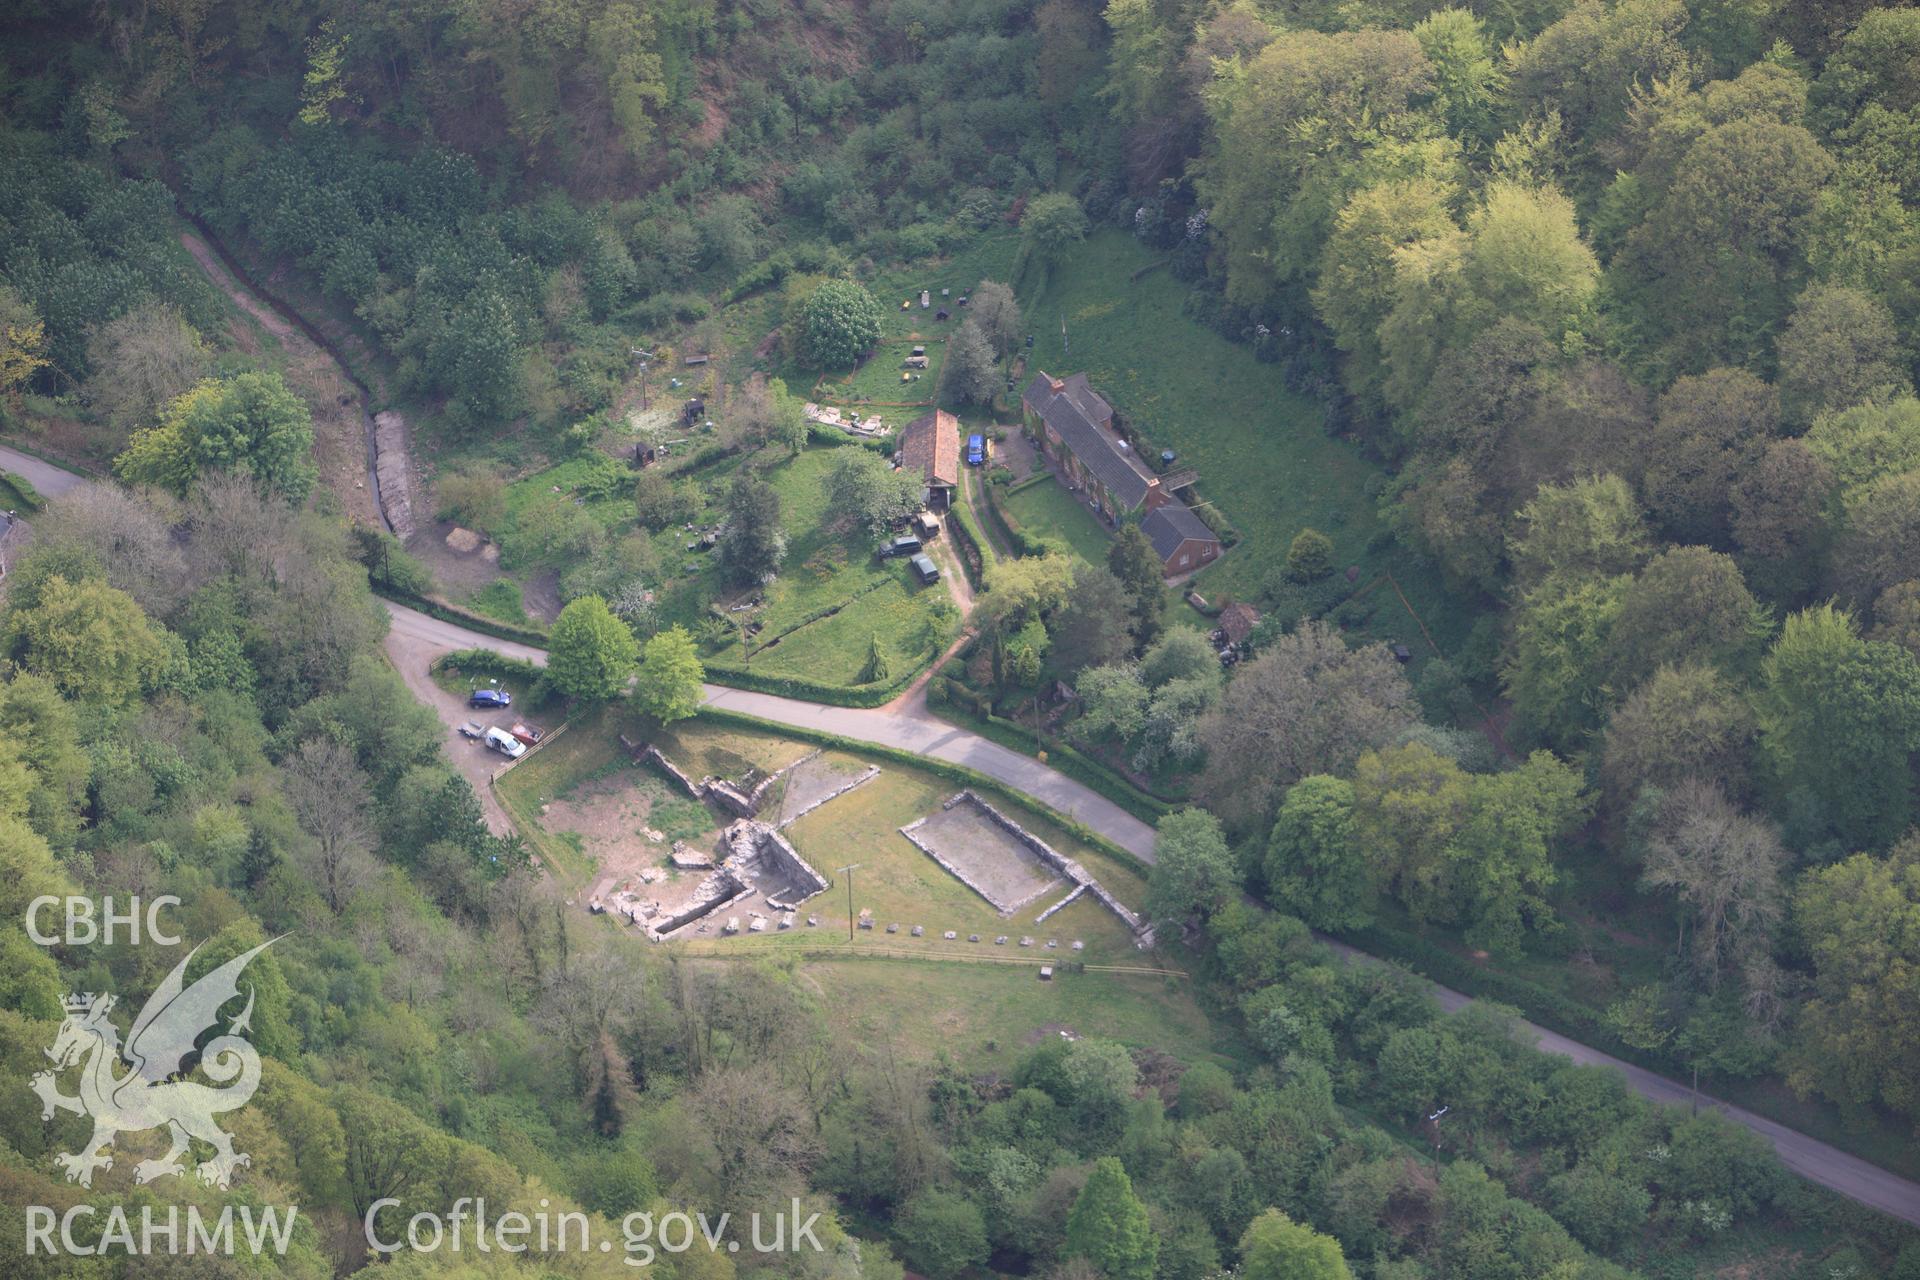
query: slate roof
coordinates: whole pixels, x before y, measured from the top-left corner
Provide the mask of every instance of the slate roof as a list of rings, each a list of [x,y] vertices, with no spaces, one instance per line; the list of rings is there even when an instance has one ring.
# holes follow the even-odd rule
[[[958,487],[960,474],[960,446],[958,421],[952,414],[936,409],[903,426],[897,450],[904,467],[916,469],[932,483],[948,487]]]
[[[1184,504],[1173,502],[1154,509],[1143,520],[1140,527],[1164,562],[1177,552],[1182,543],[1190,539],[1212,542],[1218,542],[1217,536]]]
[[[1085,372],[1063,379],[1057,391],[1052,378],[1043,371],[1037,374],[1023,394],[1023,402],[1042,418],[1094,477],[1127,509],[1139,506],[1152,486],[1152,480],[1110,427],[1112,407],[1092,389]]]

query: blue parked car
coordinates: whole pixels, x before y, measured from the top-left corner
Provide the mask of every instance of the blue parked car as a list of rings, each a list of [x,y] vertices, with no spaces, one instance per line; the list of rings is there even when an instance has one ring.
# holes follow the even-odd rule
[[[986,458],[986,448],[984,435],[977,433],[968,435],[965,460],[969,466],[983,466]]]
[[[511,695],[504,690],[492,689],[476,689],[469,695],[469,707],[480,709],[491,709],[504,708],[511,705]]]

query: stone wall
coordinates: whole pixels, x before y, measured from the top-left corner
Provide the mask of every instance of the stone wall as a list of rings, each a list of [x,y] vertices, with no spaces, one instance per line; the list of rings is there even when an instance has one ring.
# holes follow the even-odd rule
[[[951,808],[958,803],[972,803],[1031,850],[1047,865],[1092,895],[1123,921],[1140,941],[1151,937],[1145,921],[1121,903],[1076,861],[1063,855],[970,790],[966,788],[944,802],[943,808]]]

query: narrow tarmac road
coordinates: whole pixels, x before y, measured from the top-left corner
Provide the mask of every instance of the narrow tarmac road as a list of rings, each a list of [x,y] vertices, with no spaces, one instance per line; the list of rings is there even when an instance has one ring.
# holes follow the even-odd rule
[[[822,731],[966,765],[1071,816],[1149,863],[1154,860],[1152,828],[1096,793],[1032,759],[932,717],[921,702],[880,710],[841,708],[707,684],[706,704],[751,714],[770,721]],[[1910,1224],[1920,1227],[1920,1185],[1755,1113],[1700,1094],[1699,1105],[1711,1107],[1771,1142],[1787,1168],[1815,1183]],[[483,647],[544,666],[544,651],[501,640],[386,602],[410,660],[459,648]],[[1543,1050],[1583,1064],[1619,1069],[1635,1092],[1652,1101],[1685,1106],[1696,1099],[1689,1087],[1523,1020],[1520,1030]],[[1468,1004],[1471,996],[1431,983],[1437,1002],[1449,1012]],[[1376,958],[1324,935],[1332,950],[1355,961],[1378,963]]]
[[[22,476],[30,482],[42,496],[50,499],[72,490],[87,481],[86,477],[46,462],[34,456],[0,445],[0,469]]]
[[[1082,823],[1148,862],[1153,858],[1153,829],[1104,797],[1021,754],[930,716],[920,699],[896,705],[896,710],[843,708],[710,684],[704,686],[706,705],[750,714],[774,722],[831,733],[967,766],[1030,795]],[[545,653],[530,646],[497,640],[387,601],[394,623],[388,648],[401,644],[412,662],[458,648],[485,647],[510,657],[544,665]]]

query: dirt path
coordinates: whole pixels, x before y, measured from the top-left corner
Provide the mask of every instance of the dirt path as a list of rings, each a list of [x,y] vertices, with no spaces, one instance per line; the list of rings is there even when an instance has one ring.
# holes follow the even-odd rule
[[[351,521],[377,528],[385,527],[369,475],[368,426],[362,394],[331,354],[317,344],[295,324],[257,296],[231,272],[211,245],[192,232],[181,232],[179,239],[211,281],[229,300],[280,345],[285,355],[284,377],[311,409],[315,437],[314,452],[322,484],[338,498]]]

